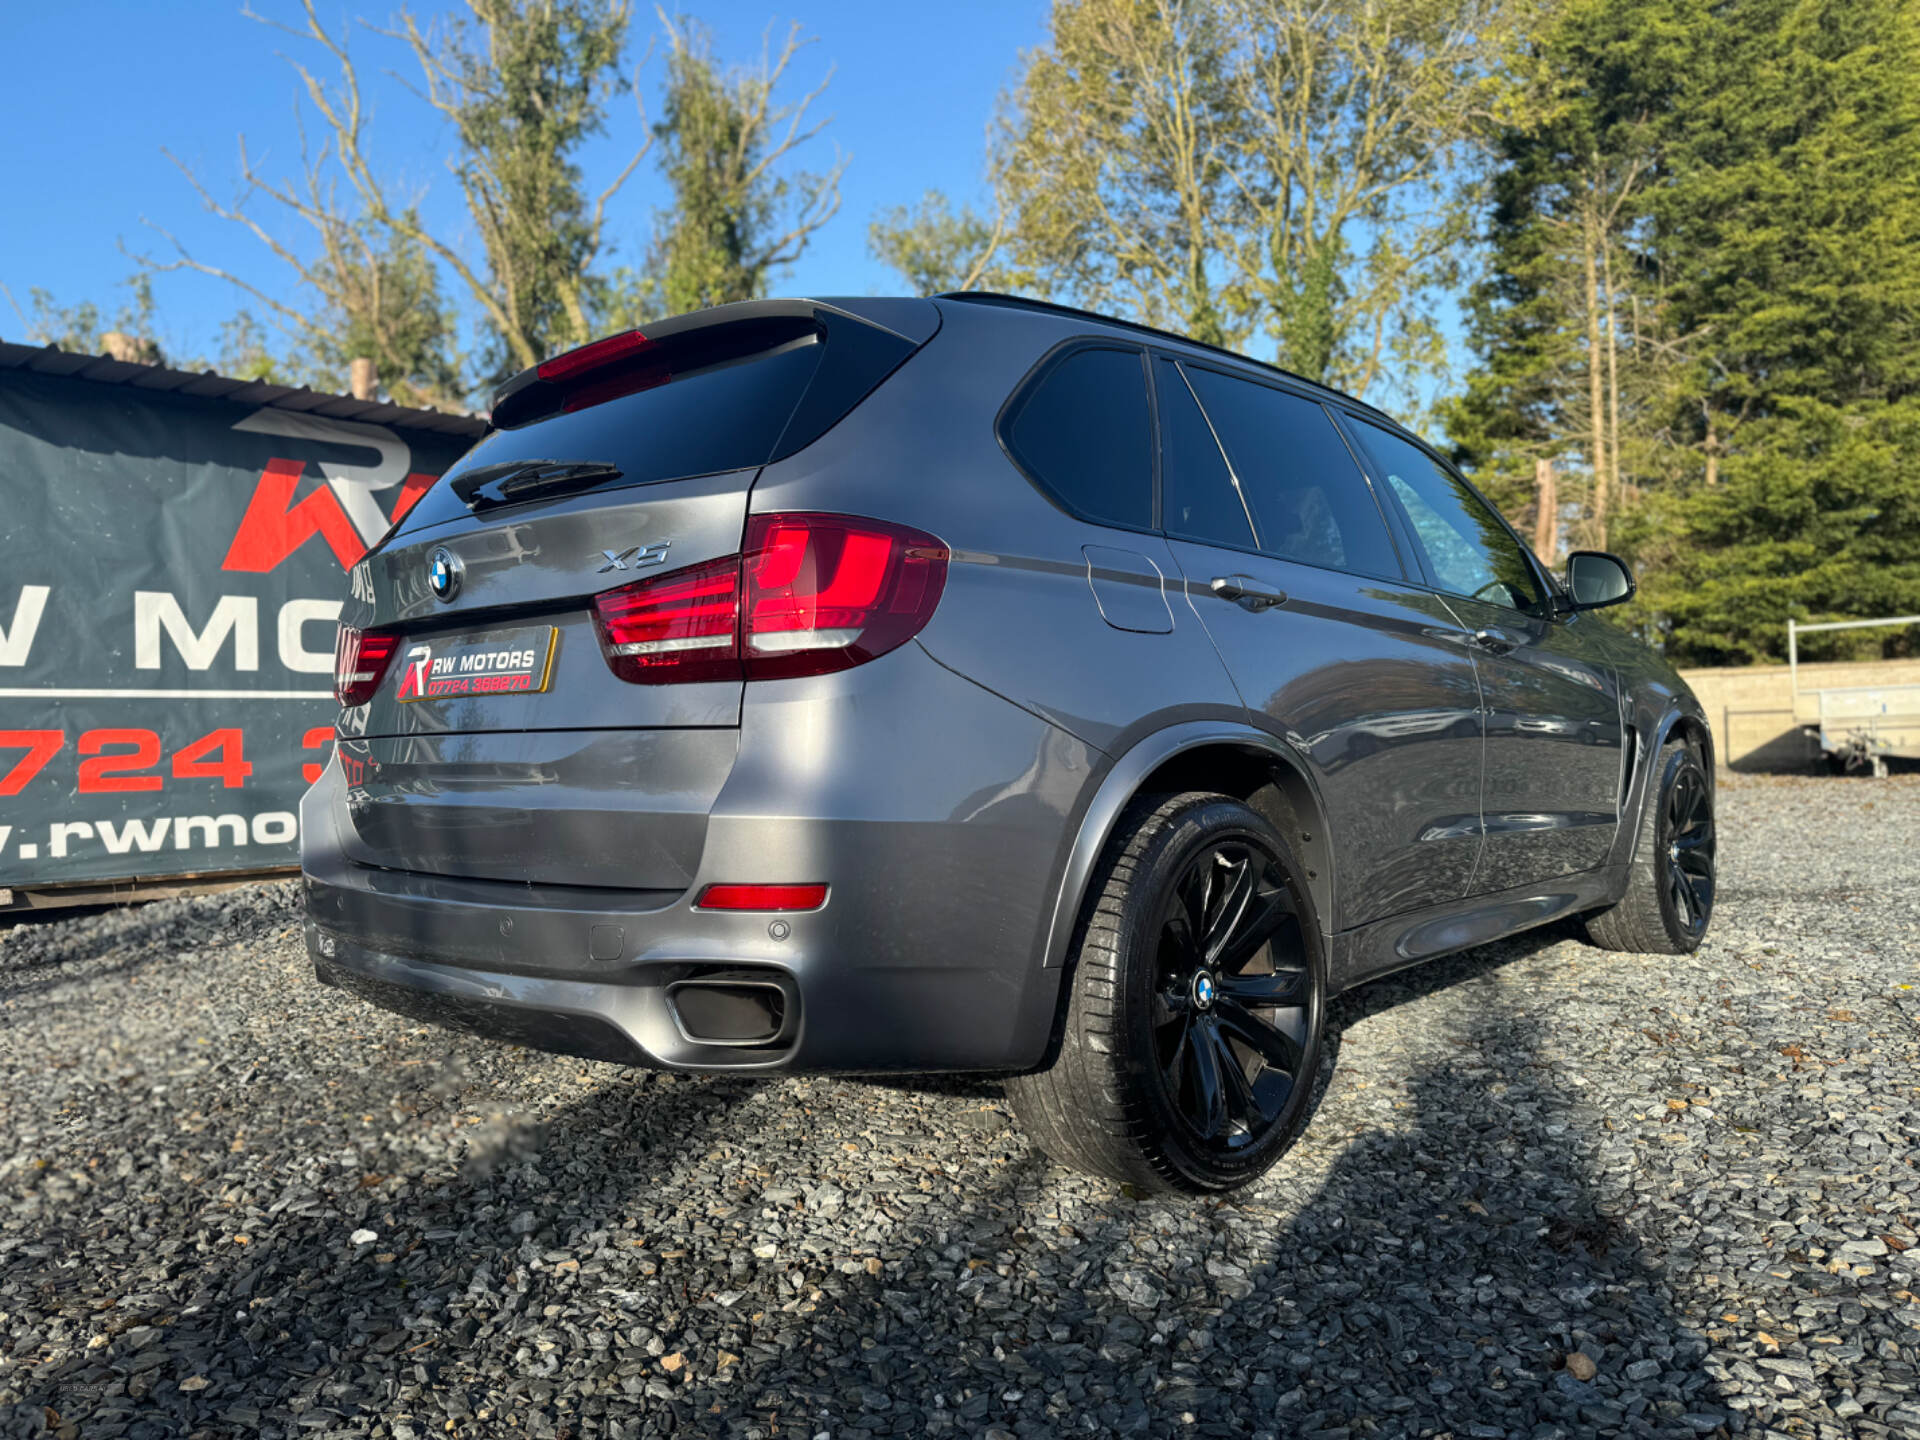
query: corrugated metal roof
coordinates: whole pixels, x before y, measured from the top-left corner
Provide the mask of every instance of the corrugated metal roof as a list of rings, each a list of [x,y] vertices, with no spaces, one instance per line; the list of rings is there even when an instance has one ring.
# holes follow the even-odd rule
[[[189,372],[161,366],[119,361],[109,357],[70,353],[53,346],[34,346],[0,341],[0,371],[20,370],[154,391],[228,400],[238,404],[271,407],[340,419],[476,438],[487,431],[488,423],[480,417],[407,407],[311,390],[222,376],[211,371]]]

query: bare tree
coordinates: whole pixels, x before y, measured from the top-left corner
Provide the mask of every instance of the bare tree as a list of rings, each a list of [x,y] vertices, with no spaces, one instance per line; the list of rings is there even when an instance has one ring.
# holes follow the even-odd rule
[[[389,393],[431,403],[454,404],[459,385],[450,318],[438,300],[438,271],[443,266],[478,311],[499,352],[491,368],[503,372],[535,364],[552,349],[587,339],[608,206],[654,144],[650,133],[607,185],[589,202],[571,152],[602,127],[605,97],[626,85],[618,71],[630,10],[627,0],[468,0],[469,17],[436,27],[403,13],[398,31],[420,66],[423,98],[453,123],[460,145],[449,161],[481,244],[475,257],[427,226],[414,196],[399,197],[376,171],[366,147],[368,105],[345,32],[336,35],[321,24],[313,0],[301,0],[305,24],[294,26],[244,12],[324,51],[335,73],[329,81],[300,59],[289,59],[327,135],[318,149],[308,149],[303,122],[300,174],[292,180],[272,180],[241,141],[241,194],[233,204],[221,204],[186,166],[181,167],[208,210],[249,230],[320,303],[304,307],[192,255],[173,235],[171,261],[142,260],[153,270],[191,269],[220,278],[245,292],[319,354],[337,348],[344,331],[368,347]],[[264,198],[309,231],[307,245],[285,239],[248,206]],[[441,321],[419,330],[422,307]]]
[[[661,167],[672,189],[672,206],[660,215],[651,269],[667,310],[676,311],[764,296],[772,275],[799,258],[815,233],[838,213],[846,158],[837,154],[824,172],[786,171],[786,162],[822,133],[833,117],[815,117],[812,109],[831,83],[832,70],[812,89],[785,103],[778,98],[792,63],[808,44],[798,23],[791,25],[776,52],[770,27],[758,66],[727,73],[715,59],[709,32],[693,22],[674,23],[663,11],[659,17],[668,37],[666,97],[656,135],[663,143]]]
[[[1016,261],[1044,289],[1174,326],[1207,342],[1232,343],[1248,328],[1224,292],[1231,246],[1227,223],[1231,208],[1224,16],[1216,0],[1062,0],[1054,6],[1050,45],[1031,53],[1002,135],[1005,161],[996,171],[1014,220],[1012,250]]]
[[[410,244],[341,203],[329,165],[331,144],[316,154],[308,150],[303,126],[299,179],[273,182],[260,172],[241,137],[242,198],[231,206],[218,201],[190,168],[169,153],[210,213],[244,228],[293,272],[310,302],[304,306],[287,301],[233,272],[199,259],[171,232],[147,222],[173,245],[174,259],[138,258],[152,272],[192,270],[226,282],[255,300],[308,356],[315,377],[335,371],[356,354],[372,358],[387,394],[400,403],[456,410],[463,408],[451,317],[439,296],[436,276],[417,243]],[[245,207],[256,197],[264,197],[305,224],[311,249],[285,241]]]

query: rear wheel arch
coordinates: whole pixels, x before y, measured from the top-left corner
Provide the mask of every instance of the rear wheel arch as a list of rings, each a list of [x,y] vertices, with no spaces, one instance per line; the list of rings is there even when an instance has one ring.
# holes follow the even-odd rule
[[[1058,890],[1043,957],[1046,969],[1065,965],[1072,935],[1102,855],[1124,810],[1140,796],[1198,790],[1223,794],[1248,804],[1277,828],[1306,867],[1310,894],[1324,928],[1338,925],[1332,848],[1324,804],[1308,772],[1280,740],[1252,727],[1225,722],[1189,722],[1151,734],[1123,753],[1101,782],[1082,817]]]

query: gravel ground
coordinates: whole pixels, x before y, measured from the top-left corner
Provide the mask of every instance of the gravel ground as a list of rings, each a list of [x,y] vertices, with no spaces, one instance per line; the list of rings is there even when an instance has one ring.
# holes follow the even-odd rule
[[[553,1058],[415,1027],[313,984],[286,885],[0,930],[0,1436],[750,1436],[1231,1436],[1920,1435],[1920,826],[1920,776],[1881,781],[1730,779],[1724,788],[1725,884],[1713,938],[1690,960],[1600,954],[1553,928],[1364,988],[1335,1006],[1333,1060],[1308,1137],[1259,1189],[1224,1203],[1149,1202],[1049,1166],[1013,1129],[995,1085],[683,1079]]]

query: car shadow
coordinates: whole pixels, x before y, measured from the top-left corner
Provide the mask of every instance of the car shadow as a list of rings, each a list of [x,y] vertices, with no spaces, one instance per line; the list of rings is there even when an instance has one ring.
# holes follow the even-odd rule
[[[693,1377],[671,1400],[678,1425],[765,1435],[790,1412],[835,1435],[897,1433],[1328,1435],[1725,1435],[1722,1395],[1702,1366],[1710,1347],[1664,1283],[1661,1257],[1642,1246],[1630,1220],[1641,1202],[1623,1176],[1605,1177],[1592,1141],[1606,1122],[1581,1104],[1578,1082],[1553,1056],[1549,1024],[1500,973],[1571,935],[1570,926],[1554,926],[1375,982],[1335,1001],[1316,1096],[1319,1124],[1344,1133],[1313,1136],[1262,1185],[1228,1199],[1147,1199],[1076,1179],[1030,1150],[966,1207],[942,1213],[916,1235],[898,1234],[882,1275],[853,1274],[812,1319],[815,1352],[842,1357],[865,1383],[782,1384],[780,1412],[743,1402],[766,1383],[751,1373]],[[1341,1084],[1340,1055],[1366,1046],[1366,1022],[1409,1002],[1448,991],[1472,992],[1472,1003],[1379,1107],[1358,1108]]]

